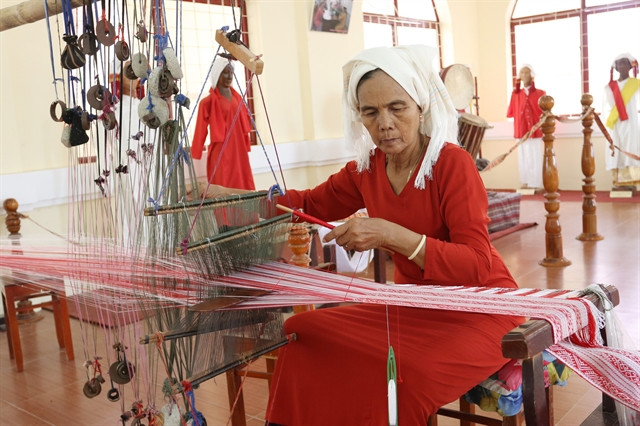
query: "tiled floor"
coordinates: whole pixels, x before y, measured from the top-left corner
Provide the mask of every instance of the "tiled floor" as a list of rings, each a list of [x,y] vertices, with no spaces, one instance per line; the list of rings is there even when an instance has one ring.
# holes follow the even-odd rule
[[[564,256],[573,262],[570,266],[562,268],[546,268],[538,265],[538,261],[545,257],[545,211],[541,202],[523,201],[521,207],[521,222],[537,222],[538,226],[505,236],[493,243],[503,256],[513,274],[522,287],[551,288],[583,288],[595,282],[617,285],[623,299],[617,309],[619,317],[629,333],[637,342],[640,331],[640,221],[640,203],[599,203],[598,208],[598,231],[606,237],[603,241],[585,243],[574,239],[581,231],[581,203],[563,203],[559,213],[562,226]],[[24,372],[16,373],[14,362],[10,360],[6,343],[0,341],[0,425],[117,425],[124,405],[107,401],[104,388],[102,394],[92,399],[86,398],[81,391],[85,380],[83,341],[92,333],[101,331],[81,327],[77,320],[72,321],[76,361],[67,361],[64,352],[57,347],[51,313],[45,312],[43,321],[20,325],[25,365]],[[600,402],[600,394],[574,374],[566,387],[555,389],[554,400],[556,424],[564,426],[578,426]],[[225,379],[222,375],[201,385],[196,391],[197,409],[203,412],[210,426],[228,424],[228,399]],[[268,393],[266,380],[248,378],[243,386],[248,425],[263,425]],[[441,419],[439,425],[452,425],[458,423],[449,419]],[[131,401],[131,395],[124,395],[123,400]]]

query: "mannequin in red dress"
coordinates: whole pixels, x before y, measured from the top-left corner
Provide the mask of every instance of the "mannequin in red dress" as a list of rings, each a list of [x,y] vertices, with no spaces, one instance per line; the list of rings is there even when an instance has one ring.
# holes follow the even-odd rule
[[[207,174],[209,182],[225,186],[251,190],[255,188],[248,152],[252,149],[248,135],[251,128],[249,117],[241,97],[233,88],[233,68],[228,60],[221,58],[217,58],[212,69],[212,87],[209,95],[200,101],[191,152],[193,158],[200,160],[208,134],[210,141],[207,157]]]
[[[343,67],[345,92],[343,100],[347,139],[356,144],[357,159],[313,189],[298,191],[290,189],[276,201],[327,221],[339,220],[366,206],[369,218],[353,218],[324,236],[347,249],[360,251],[383,247],[392,251],[395,268],[394,283],[485,286],[514,288],[518,287],[488,237],[487,194],[472,157],[456,143],[457,114],[437,73],[430,69],[436,50],[421,46],[367,49]],[[389,424],[387,366],[389,347],[394,347],[397,369],[397,423],[409,425],[426,424],[430,415],[500,369],[508,361],[501,356],[501,338],[524,319],[506,316],[363,304],[315,310],[294,315],[285,322],[286,333],[295,333],[298,339],[281,348],[272,381],[266,417],[269,423],[288,425],[350,425]],[[213,186],[206,196],[216,197],[243,191]]]
[[[542,111],[538,104],[539,99],[546,94],[543,90],[536,88],[534,81],[535,73],[531,65],[526,64],[521,67],[506,116],[514,119],[514,138],[521,139],[540,119]],[[541,129],[537,129],[526,141],[518,146],[518,157],[520,181],[524,188],[543,188],[542,168],[544,154]]]

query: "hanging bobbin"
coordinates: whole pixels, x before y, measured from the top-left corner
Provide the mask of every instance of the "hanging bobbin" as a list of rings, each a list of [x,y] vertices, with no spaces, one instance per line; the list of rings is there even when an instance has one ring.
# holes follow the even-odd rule
[[[105,19],[99,21],[96,25],[95,32],[96,32],[96,36],[101,43],[106,46],[110,46],[114,44],[115,40],[115,35],[116,37],[114,26],[110,22]]]
[[[91,32],[86,32],[79,37],[78,42],[80,48],[82,52],[86,55],[93,55],[99,50],[98,40],[95,34]]]
[[[90,105],[92,107],[97,110],[102,110],[105,104],[105,100],[108,100],[110,102],[111,95],[107,88],[101,85],[93,85],[88,91],[86,97],[87,97],[87,101]]]
[[[118,41],[115,45],[115,49],[114,47],[116,57],[121,61],[126,61],[130,56],[130,50],[128,44],[124,41]]]

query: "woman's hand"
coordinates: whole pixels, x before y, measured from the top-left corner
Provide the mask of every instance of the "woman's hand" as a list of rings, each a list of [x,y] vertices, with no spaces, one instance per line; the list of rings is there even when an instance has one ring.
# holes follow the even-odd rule
[[[343,224],[336,227],[323,237],[324,243],[335,239],[336,243],[347,250],[363,251],[378,248],[394,254],[398,254],[409,257],[413,255],[412,259],[422,270],[424,266],[424,259],[426,248],[422,235],[395,223],[379,218],[352,218]]]
[[[381,247],[385,245],[385,236],[390,223],[384,219],[374,218],[364,218],[354,217],[343,224],[336,227],[324,236],[324,241],[327,242],[335,239],[336,243],[348,250],[363,251]]]

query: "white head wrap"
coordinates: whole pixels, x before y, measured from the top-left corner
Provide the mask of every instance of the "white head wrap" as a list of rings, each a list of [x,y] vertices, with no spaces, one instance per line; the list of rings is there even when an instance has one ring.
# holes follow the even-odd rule
[[[532,79],[535,78],[536,73],[535,72],[534,68],[530,64],[526,63],[524,63],[520,66],[519,70],[519,74],[521,72],[523,68],[528,68]]]
[[[363,75],[372,70],[381,69],[398,83],[421,108],[423,117],[419,131],[431,138],[418,174],[414,183],[415,187],[421,189],[425,188],[425,179],[431,179],[433,168],[446,141],[457,144],[457,113],[443,83],[438,74],[431,67],[437,51],[433,48],[422,45],[413,46],[381,47],[364,50],[343,66],[343,117],[346,139],[354,144],[358,169],[361,172],[369,168],[370,157],[376,149],[370,135],[362,123],[358,109],[357,86]]]
[[[634,62],[637,62],[635,58],[629,53],[625,53],[618,55],[613,61],[611,66],[615,68],[615,64],[617,60],[623,59],[625,58],[629,60],[630,63],[633,67]]]
[[[226,67],[230,65],[233,71],[233,65],[230,60],[219,56],[215,58],[211,72],[211,85],[214,90],[217,86],[219,78],[221,74]]]

